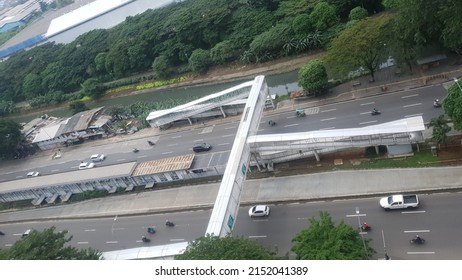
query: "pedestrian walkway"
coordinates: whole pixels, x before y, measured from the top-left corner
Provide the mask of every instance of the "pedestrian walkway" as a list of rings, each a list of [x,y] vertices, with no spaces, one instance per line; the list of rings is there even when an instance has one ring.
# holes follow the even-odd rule
[[[440,191],[462,189],[462,183],[460,177],[462,166],[454,167],[430,168],[388,169],[353,171],[341,171],[254,180],[248,180],[244,183],[244,187],[241,199],[241,205],[268,204],[308,201],[328,200],[361,197],[377,197],[393,193],[426,193]],[[46,207],[29,210],[0,213],[0,223],[6,223],[24,221],[36,221],[54,219],[67,219],[105,217],[158,213],[211,208],[215,201],[220,183],[180,187],[169,189],[148,191],[134,195],[120,195],[90,200],[72,204],[50,207]]]

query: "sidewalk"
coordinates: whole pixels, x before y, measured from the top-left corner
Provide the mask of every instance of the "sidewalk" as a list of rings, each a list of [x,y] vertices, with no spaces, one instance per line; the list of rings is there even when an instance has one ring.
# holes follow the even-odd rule
[[[250,205],[263,203],[268,204],[303,201],[313,201],[359,197],[374,197],[392,193],[425,193],[461,189],[462,185],[460,178],[462,171],[462,166],[455,167],[431,168],[393,169],[331,172],[278,178],[273,178],[254,180],[247,180],[241,196],[241,205]],[[136,194],[111,196],[104,198],[90,200],[73,204],[12,212],[0,212],[0,223],[7,223],[25,221],[35,221],[55,219],[69,219],[107,217],[153,213],[163,213],[177,211],[199,209],[205,209],[213,207],[219,188],[219,183],[190,186],[161,190],[154,190]]]

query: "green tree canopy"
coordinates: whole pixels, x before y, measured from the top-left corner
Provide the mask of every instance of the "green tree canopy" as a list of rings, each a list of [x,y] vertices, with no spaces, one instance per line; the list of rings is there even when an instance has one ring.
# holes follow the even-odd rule
[[[169,61],[167,57],[168,56],[162,55],[157,56],[152,64],[152,68],[156,73],[158,77],[163,78],[167,77],[170,73],[169,72]]]
[[[370,240],[366,239],[363,240],[357,229],[351,226],[346,224],[342,221],[337,225],[333,222],[329,213],[325,212],[320,212],[320,219],[318,220],[313,217],[309,220],[310,223],[308,228],[304,229],[297,233],[293,239],[293,244],[292,251],[296,253],[297,259],[306,260],[360,260],[367,259],[375,253],[375,250],[369,246]]]
[[[95,78],[92,78],[88,79],[81,85],[83,93],[88,96],[92,97],[97,98],[103,94],[104,92],[104,86],[99,79]]]
[[[369,71],[372,81],[374,81],[374,75],[380,64],[386,60],[388,54],[386,48],[390,35],[389,25],[390,17],[386,15],[370,18],[361,21],[345,29],[333,40],[328,50],[325,60],[329,65],[333,66],[334,71],[345,74],[351,71],[356,70],[361,67]]]
[[[10,158],[13,154],[19,143],[21,142],[22,138],[21,130],[22,126],[14,121],[6,119],[0,119],[0,158]]]
[[[456,81],[448,90],[448,96],[444,99],[443,106],[445,112],[451,119],[456,130],[462,130],[462,90],[457,83],[461,83],[460,81]]]
[[[352,9],[349,14],[349,20],[360,20],[364,19],[368,17],[368,13],[367,10],[361,7],[356,7]]]
[[[67,231],[55,232],[55,226],[41,231],[32,230],[28,236],[17,241],[8,249],[0,249],[0,259],[5,260],[87,260],[100,260],[101,253],[94,249],[78,249],[66,245],[72,238],[72,236],[67,237]]]
[[[440,115],[439,117],[433,118],[430,121],[429,125],[433,130],[432,135],[432,139],[437,142],[438,145],[446,142],[448,138],[447,134],[451,131],[451,127],[448,125],[448,121],[444,115]]]
[[[175,257],[176,260],[267,260],[280,259],[275,256],[276,252],[270,250],[257,243],[255,240],[251,240],[243,237],[233,237],[229,236],[223,237],[208,235],[196,239],[196,240],[189,242],[187,247],[184,253]]]
[[[325,31],[329,28],[336,25],[339,21],[339,18],[336,12],[336,8],[334,6],[330,5],[326,2],[319,2],[319,3],[315,5],[314,9],[311,13],[310,15],[311,21],[315,27],[317,29],[321,31]]]
[[[207,50],[199,49],[195,49],[192,53],[189,59],[189,66],[191,70],[198,73],[202,73],[206,72],[211,63],[210,52]]]
[[[312,60],[307,64],[300,69],[298,75],[299,85],[306,91],[310,94],[317,96],[321,94],[325,93],[328,86],[328,78],[327,73],[322,61],[318,60]]]

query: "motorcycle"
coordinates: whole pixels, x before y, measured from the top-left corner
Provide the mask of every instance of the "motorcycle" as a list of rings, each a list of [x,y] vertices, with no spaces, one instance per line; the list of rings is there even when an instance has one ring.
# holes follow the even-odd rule
[[[0,233],[1,236],[5,235],[1,230]]]
[[[173,222],[167,221],[166,221],[165,225],[168,227],[174,227],[175,226]]]
[[[435,100],[433,104],[433,107],[437,108],[441,107],[441,103],[437,100]]]
[[[305,117],[306,115],[306,114],[303,109],[296,109],[296,116],[299,117]]]
[[[136,153],[140,151],[136,148],[133,148],[133,152]]]
[[[141,240],[143,241],[141,242],[147,243],[151,241],[151,240],[147,238],[144,236],[143,236]]]
[[[371,111],[371,115],[378,115],[382,113],[379,111],[379,110],[375,109]]]
[[[273,121],[271,120],[267,123],[271,126],[275,126],[277,124]]]
[[[147,141],[150,146],[154,146],[156,144],[149,140]]]
[[[371,230],[371,226],[367,225],[368,224],[364,224],[360,226],[360,230],[363,231],[365,231],[366,232]]]
[[[423,244],[425,243],[425,239],[421,238],[414,238],[410,240],[410,243],[413,244]]]
[[[148,233],[153,234],[156,232],[155,228],[153,227],[148,227],[147,230]]]

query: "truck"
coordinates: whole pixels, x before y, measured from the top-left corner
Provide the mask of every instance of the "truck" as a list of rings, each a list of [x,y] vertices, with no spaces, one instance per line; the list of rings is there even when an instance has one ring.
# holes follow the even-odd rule
[[[413,194],[407,195],[400,194],[396,194],[396,195],[387,196],[380,199],[380,206],[386,210],[399,209],[417,208],[420,204],[418,196]]]

